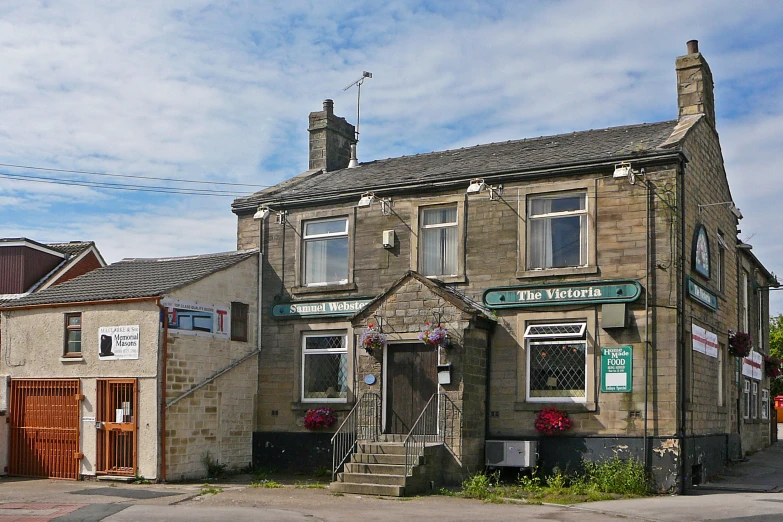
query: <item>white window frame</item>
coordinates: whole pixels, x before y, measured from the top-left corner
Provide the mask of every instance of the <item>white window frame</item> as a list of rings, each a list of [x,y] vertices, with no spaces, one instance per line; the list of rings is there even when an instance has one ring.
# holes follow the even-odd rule
[[[436,278],[445,277],[453,277],[459,274],[459,242],[461,239],[459,233],[459,205],[453,204],[432,206],[420,207],[419,211],[421,215],[419,221],[420,225],[419,254],[419,263],[423,276]],[[424,238],[423,230],[448,229],[454,229],[456,238],[457,258],[453,260],[454,264],[457,268],[456,273],[446,274],[425,274],[423,269],[425,253]],[[429,211],[435,211],[446,208],[453,208],[455,212],[455,220],[451,222],[426,225],[424,223],[423,215]],[[446,264],[443,259],[441,264]]]
[[[586,323],[559,323],[533,324],[526,326],[524,342],[526,353],[526,392],[525,401],[533,403],[586,403],[588,398],[588,383],[589,379],[588,362],[589,358],[587,340],[585,334],[586,327]],[[531,346],[538,346],[550,344],[556,345],[561,343],[553,339],[560,339],[570,344],[575,344],[580,343],[584,345],[584,396],[580,397],[558,397],[554,396],[544,397],[532,397],[530,388],[531,378]],[[529,332],[536,327],[551,327],[574,326],[576,325],[582,325],[579,334],[571,333],[567,333],[562,335],[544,334],[529,335]]]
[[[723,233],[719,232],[717,237],[718,241],[718,250],[716,258],[716,275],[718,290],[720,293],[724,293],[726,289],[725,270],[725,255],[728,249],[728,247],[723,237]]]
[[[328,331],[306,332],[302,333],[301,340],[300,396],[302,403],[346,403],[350,394],[348,388],[350,382],[349,377],[348,360],[348,340],[347,331],[343,330]],[[305,398],[305,379],[306,357],[314,355],[331,355],[333,354],[344,354],[346,358],[346,397],[329,398],[325,397],[317,397]],[[312,350],[306,350],[306,345],[307,339],[314,337],[342,337],[343,347]]]
[[[758,419],[759,414],[758,413],[758,382],[754,381],[752,383],[751,410],[753,420],[754,419]]]
[[[744,378],[743,391],[743,401],[744,405],[743,412],[743,419],[750,419],[750,381],[748,378]]]
[[[762,420],[769,420],[770,414],[769,416],[770,410],[769,406],[770,404],[770,391],[767,389],[762,389],[761,398],[761,416]]]
[[[552,270],[587,267],[589,263],[590,236],[589,229],[589,199],[586,191],[581,190],[550,194],[528,195],[527,210],[527,239],[526,243],[527,247],[526,257],[527,263],[526,270]],[[531,239],[532,229],[532,224],[537,221],[550,220],[565,217],[572,217],[579,215],[580,219],[579,236],[580,234],[579,264],[560,267],[532,267],[531,247],[533,243]],[[573,198],[580,195],[584,200],[584,209],[558,212],[553,212],[532,216],[533,200],[554,200],[568,198]]]
[[[741,304],[742,308],[743,332],[748,333],[749,331],[749,287],[749,274],[747,270],[743,269],[742,272]]]
[[[302,227],[302,247],[301,252],[302,254],[301,279],[306,287],[315,287],[345,284],[349,282],[351,270],[350,264],[351,260],[350,250],[351,246],[349,233],[350,227],[350,219],[346,216],[336,216],[317,219],[313,219],[304,221]],[[307,254],[307,243],[313,241],[334,239],[345,238],[348,245],[348,250],[345,261],[346,267],[346,278],[337,281],[307,282],[306,279],[308,261]],[[308,225],[326,222],[335,222],[338,221],[344,221],[345,225],[344,231],[307,235]]]

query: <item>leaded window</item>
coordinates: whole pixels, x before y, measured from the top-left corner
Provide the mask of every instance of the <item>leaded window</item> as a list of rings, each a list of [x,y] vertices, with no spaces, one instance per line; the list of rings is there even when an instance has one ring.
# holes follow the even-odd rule
[[[586,398],[586,365],[587,342],[585,338],[586,323],[564,323],[562,324],[551,324],[531,325],[526,329],[525,338],[528,357],[528,399],[532,401],[571,402],[584,402]]]
[[[304,334],[302,342],[302,402],[343,402],[347,401],[348,365],[346,338],[344,333],[337,334],[330,333],[326,334]]]

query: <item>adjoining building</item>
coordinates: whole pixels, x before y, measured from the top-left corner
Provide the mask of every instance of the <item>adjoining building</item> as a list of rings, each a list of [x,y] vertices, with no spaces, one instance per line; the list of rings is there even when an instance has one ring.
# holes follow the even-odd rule
[[[246,467],[250,462],[257,375],[257,250],[174,258],[127,259],[38,292],[7,302],[0,309],[0,414],[6,417],[0,424],[0,467],[10,475],[75,479],[87,476],[139,476],[161,480],[205,477],[207,460],[230,467]]]
[[[262,332],[253,456],[254,464],[310,468],[334,464],[340,490],[400,494],[475,471],[498,459],[484,444],[496,441],[537,441],[541,466],[578,466],[581,460],[617,456],[644,461],[661,491],[682,491],[719,472],[728,460],[769,443],[768,381],[762,371],[749,381],[741,381],[742,362],[732,355],[729,331],[760,330],[754,351],[767,354],[768,287],[775,282],[757,260],[744,258],[737,240],[738,210],[732,201],[717,134],[711,70],[694,40],[676,61],[678,115],[675,120],[594,130],[366,162],[349,169],[355,128],[335,114],[331,99],[309,117],[310,148],[309,171],[232,204],[238,219],[238,249],[260,248]],[[568,413],[574,426],[558,436],[543,435],[535,429],[535,416],[546,406]],[[389,441],[406,441],[405,458],[384,457],[383,482],[369,474],[367,452],[390,451]],[[307,431],[302,421],[309,410],[328,407],[340,414],[333,430]],[[366,351],[360,340],[369,328],[385,339],[383,347]],[[439,325],[450,342],[423,343],[419,336]],[[439,454],[429,454],[419,468],[422,441],[438,442]],[[742,315],[758,307],[758,324]],[[749,422],[740,420],[755,407],[761,412]],[[750,398],[743,395],[744,382],[750,382]]]

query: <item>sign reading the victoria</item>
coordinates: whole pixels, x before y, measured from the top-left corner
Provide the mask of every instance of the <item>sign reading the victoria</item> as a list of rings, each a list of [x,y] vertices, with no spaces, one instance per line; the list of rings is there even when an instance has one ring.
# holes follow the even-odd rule
[[[641,294],[641,286],[638,282],[629,280],[619,281],[600,281],[573,283],[566,285],[544,285],[491,288],[485,291],[483,297],[483,303],[490,308],[509,308],[537,306],[615,303],[634,302]]]

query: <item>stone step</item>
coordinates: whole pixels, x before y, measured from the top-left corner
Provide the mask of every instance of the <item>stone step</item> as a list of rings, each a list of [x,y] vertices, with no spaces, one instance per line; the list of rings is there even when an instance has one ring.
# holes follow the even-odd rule
[[[393,485],[384,485],[368,483],[360,484],[362,483],[334,482],[330,484],[330,491],[336,493],[361,494],[368,495],[389,496],[400,497],[404,496],[405,490],[405,486]]]
[[[344,465],[344,472],[349,473],[356,473],[386,475],[405,475],[405,465],[377,464],[370,464],[349,462]]]
[[[402,475],[389,475],[377,474],[355,473],[339,473],[337,479],[338,482],[367,484],[390,485],[405,486],[406,482],[406,477]]]
[[[389,443],[378,442],[374,443],[358,443],[358,452],[372,454],[386,454],[405,455],[405,446],[401,443]]]
[[[404,465],[407,457],[403,454],[398,455],[394,454],[356,453],[352,455],[351,462],[355,463],[376,464]]]

